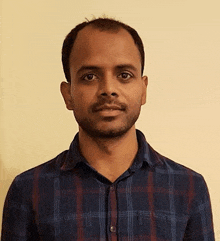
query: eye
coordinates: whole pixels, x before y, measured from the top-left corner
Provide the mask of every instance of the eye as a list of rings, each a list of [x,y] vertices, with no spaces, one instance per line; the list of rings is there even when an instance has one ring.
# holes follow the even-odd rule
[[[119,77],[124,80],[129,80],[132,76],[132,74],[125,72],[124,72],[120,74]]]
[[[97,78],[94,74],[87,74],[83,76],[82,79],[86,81],[92,81]]]

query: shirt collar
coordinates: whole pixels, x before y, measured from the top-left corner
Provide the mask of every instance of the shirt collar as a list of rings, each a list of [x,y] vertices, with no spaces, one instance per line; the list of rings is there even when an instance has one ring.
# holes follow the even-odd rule
[[[61,167],[62,172],[63,171],[67,171],[73,169],[78,163],[82,162],[86,162],[86,160],[81,154],[79,150],[79,133],[77,133],[74,138],[71,144],[70,145],[69,149],[65,158],[65,160]]]
[[[141,131],[137,130],[136,129],[136,133],[139,147],[138,152],[132,165],[130,169],[133,170],[135,170],[143,166],[144,163],[148,165],[151,168],[158,165],[162,165],[161,156],[148,144],[144,135]]]
[[[137,138],[139,147],[138,152],[132,165],[130,169],[134,170],[142,166],[144,164],[142,163],[147,163],[149,167],[153,167],[156,165],[161,165],[162,163],[160,154],[159,154],[155,151],[153,149],[147,142],[144,135],[141,131],[137,130],[136,129]],[[67,171],[72,169],[79,163],[84,162],[82,163],[87,163],[86,159],[82,156],[79,150],[79,134],[77,133],[74,138],[71,144],[61,168],[62,171]]]

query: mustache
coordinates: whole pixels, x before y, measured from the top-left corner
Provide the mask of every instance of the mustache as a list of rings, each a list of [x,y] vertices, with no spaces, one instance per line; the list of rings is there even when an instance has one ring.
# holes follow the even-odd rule
[[[117,101],[113,101],[101,100],[98,102],[94,103],[91,107],[92,112],[96,112],[97,111],[103,106],[107,105],[112,106],[110,105],[114,106],[117,106],[120,110],[125,111],[127,109],[127,105],[124,103]]]

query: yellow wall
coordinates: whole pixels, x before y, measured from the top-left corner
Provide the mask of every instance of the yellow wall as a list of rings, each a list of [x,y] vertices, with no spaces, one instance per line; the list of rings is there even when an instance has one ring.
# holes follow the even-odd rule
[[[146,67],[145,72],[149,77],[148,101],[137,124],[138,128],[144,132],[149,142],[156,150],[178,162],[191,168],[202,174],[206,179],[210,192],[213,209],[216,239],[220,240],[220,196],[219,188],[220,180],[220,155],[219,151],[220,136],[220,29],[219,0],[202,1],[198,0],[138,0],[134,1],[116,0],[107,1],[103,0],[66,0],[62,1],[54,0],[40,0],[36,1],[24,0],[2,0],[0,4],[2,23],[1,49],[0,118],[0,208],[1,212],[6,193],[11,182],[17,174],[48,160],[67,148],[77,130],[77,126],[71,113],[66,110],[59,91],[59,84],[64,78],[61,65],[60,54],[62,42],[66,34],[77,24],[87,18],[97,17],[103,14],[121,20],[137,29],[144,41],[146,53]]]

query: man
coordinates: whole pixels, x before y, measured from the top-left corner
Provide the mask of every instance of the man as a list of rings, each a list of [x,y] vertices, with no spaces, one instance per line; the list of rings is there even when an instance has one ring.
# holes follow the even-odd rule
[[[136,31],[123,23],[107,18],[93,20],[77,25],[67,36],[63,45],[62,58],[64,70],[67,82],[61,82],[61,90],[67,109],[72,110],[79,127],[79,131],[68,149],[50,161],[23,173],[16,177],[10,188],[5,202],[2,233],[2,240],[131,240],[214,240],[211,209],[208,191],[203,177],[199,174],[162,156],[152,149],[141,132],[135,129],[135,123],[140,113],[141,107],[146,101],[146,91],[148,80],[143,74],[144,64],[144,51],[142,42]]]

